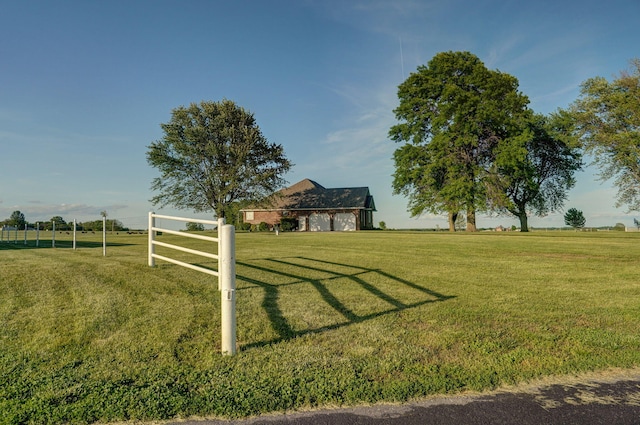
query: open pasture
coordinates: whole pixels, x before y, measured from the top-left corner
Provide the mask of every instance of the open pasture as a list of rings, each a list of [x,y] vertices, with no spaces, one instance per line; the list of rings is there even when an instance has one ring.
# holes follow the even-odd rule
[[[220,356],[220,297],[214,277],[159,261],[154,269],[147,267],[147,235],[108,234],[107,257],[102,256],[102,235],[79,234],[77,251],[57,237],[56,249],[18,243],[0,243],[0,424],[81,423],[197,417],[243,417],[266,412],[382,402],[398,402],[438,394],[485,390],[541,377],[640,366],[640,234],[559,232],[450,234],[427,232],[378,231],[337,233],[240,233],[236,236],[238,355],[231,357]],[[192,241],[188,246],[207,250],[207,242]],[[203,266],[214,267],[213,262],[192,259]],[[173,256],[189,260],[188,254],[178,253]],[[158,239],[177,242],[168,234]]]

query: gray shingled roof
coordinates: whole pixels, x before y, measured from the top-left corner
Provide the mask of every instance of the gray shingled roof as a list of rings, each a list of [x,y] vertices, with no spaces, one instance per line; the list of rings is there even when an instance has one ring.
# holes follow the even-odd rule
[[[311,179],[305,179],[293,185],[280,191],[281,198],[276,199],[275,204],[271,209],[323,210],[330,209],[370,209],[375,211],[375,205],[367,187],[337,188],[327,189]]]

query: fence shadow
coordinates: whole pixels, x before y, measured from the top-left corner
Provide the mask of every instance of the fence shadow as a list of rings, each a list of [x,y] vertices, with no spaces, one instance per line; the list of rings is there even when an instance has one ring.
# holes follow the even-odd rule
[[[445,301],[456,297],[438,293],[416,283],[401,278],[379,269],[366,268],[349,264],[328,261],[298,256],[285,259],[261,259],[275,266],[271,267],[242,262],[237,262],[238,266],[274,275],[274,277],[291,279],[287,283],[275,284],[239,274],[236,279],[252,286],[237,289],[240,291],[258,287],[263,289],[262,307],[266,313],[272,328],[278,336],[270,340],[252,342],[242,345],[242,350],[266,346],[310,334],[317,334],[370,320],[386,315],[432,303]],[[281,290],[287,286],[304,284],[312,286],[323,301],[342,317],[342,320],[323,326],[297,330],[290,324],[285,315],[280,300]],[[358,314],[330,290],[327,284],[337,279],[345,279],[383,302],[388,308],[364,314]],[[412,302],[404,301],[371,282],[381,280],[393,284],[403,286],[405,290],[415,291],[423,296]],[[304,273],[315,272],[326,275],[321,278],[306,277]]]
[[[67,240],[59,241],[55,241],[55,248],[50,240],[40,241],[38,245],[32,240],[25,245],[23,241],[13,242],[4,242],[0,243],[0,250],[4,250],[49,249],[73,249],[73,243]],[[76,241],[76,249],[87,248],[91,249],[98,248],[102,248],[103,246],[102,242],[86,241]],[[131,246],[135,244],[128,243],[108,242],[106,244],[107,248],[110,247]]]

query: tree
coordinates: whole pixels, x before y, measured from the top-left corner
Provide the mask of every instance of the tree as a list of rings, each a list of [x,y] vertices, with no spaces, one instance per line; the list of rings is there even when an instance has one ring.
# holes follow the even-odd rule
[[[581,96],[570,106],[575,118],[578,132],[588,153],[594,156],[594,161],[600,168],[599,179],[604,180],[613,179],[618,189],[616,206],[628,205],[630,211],[640,211],[640,58],[631,61],[631,71],[623,71],[612,83],[601,77],[595,77],[584,82],[581,87]]]
[[[234,202],[243,200],[258,202],[270,195],[286,182],[282,177],[293,165],[286,159],[282,146],[268,142],[261,132],[252,113],[226,99],[220,102],[203,102],[173,109],[170,122],[161,125],[164,135],[161,139],[150,144],[147,153],[147,163],[159,170],[161,175],[152,181],[152,190],[160,192],[150,200],[155,205],[172,205],[181,209],[192,209],[197,212],[213,211],[218,218],[225,217],[229,206]]]
[[[640,230],[640,221],[637,220],[639,219],[634,218],[634,225],[638,228],[636,229]]]
[[[46,228],[50,230],[52,229],[52,223],[55,223],[55,228],[57,231],[64,230],[68,230],[68,225],[64,219],[60,216],[56,216],[52,217]]]
[[[190,222],[189,221],[186,225],[186,230],[189,231],[204,231],[204,225],[200,223]]]
[[[400,123],[392,127],[389,134],[393,141],[406,143],[394,152],[395,168],[393,188],[395,194],[403,194],[409,198],[409,211],[414,216],[427,212],[448,214],[450,230],[454,230],[457,213],[465,210],[467,219],[466,230],[476,231],[475,211],[485,209],[487,205],[486,180],[487,172],[495,158],[495,148],[508,134],[514,123],[526,110],[528,99],[518,91],[518,80],[505,73],[488,70],[478,58],[469,52],[445,52],[437,54],[426,66],[421,66],[399,86],[398,95],[401,104],[393,111]]]
[[[541,217],[562,208],[568,192],[575,184],[574,173],[582,168],[581,151],[579,145],[573,134],[571,119],[566,113],[561,111],[547,117],[537,114],[533,114],[523,122],[523,128],[513,137],[498,146],[495,165],[495,173],[490,181],[492,189],[490,195],[493,209],[501,213],[509,213],[519,219],[521,232],[529,232],[528,217],[529,211]]]
[[[564,215],[565,224],[572,227],[576,229],[584,227],[586,221],[582,211],[575,208],[570,208]]]
[[[25,216],[21,211],[17,210],[11,214],[11,215],[8,221],[8,225],[16,227],[18,229],[24,229],[26,224],[26,221]]]

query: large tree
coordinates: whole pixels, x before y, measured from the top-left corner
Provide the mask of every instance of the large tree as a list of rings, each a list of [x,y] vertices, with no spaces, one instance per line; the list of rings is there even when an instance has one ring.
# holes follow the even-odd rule
[[[532,213],[541,217],[562,208],[568,192],[575,184],[574,173],[582,168],[581,150],[577,140],[573,135],[572,119],[565,113],[560,111],[546,116],[534,113],[524,121],[521,129],[498,146],[494,172],[491,181],[490,199],[495,210],[513,215],[519,219],[521,232],[528,232],[528,214]]]
[[[259,201],[265,198],[286,183],[282,176],[293,166],[286,157],[282,146],[268,142],[257,125],[253,114],[229,100],[218,102],[203,102],[173,109],[170,122],[161,125],[165,136],[149,145],[147,155],[148,163],[159,170],[161,175],[153,180],[152,189],[159,192],[151,201],[156,205],[164,206],[169,205],[182,209],[191,209],[198,212],[214,211],[217,217],[225,217],[229,205],[239,200]]]
[[[618,189],[616,206],[628,205],[629,210],[640,211],[640,58],[631,61],[631,69],[623,72],[611,82],[602,77],[595,77],[584,82],[581,87],[581,95],[572,106],[572,111],[575,117],[579,135],[584,143],[587,153],[592,154],[600,169],[600,179],[605,180],[613,178]]]
[[[392,127],[389,133],[391,140],[406,143],[395,151],[394,157],[396,169],[393,184],[394,193],[408,195],[411,214],[415,216],[425,212],[448,213],[451,230],[458,211],[466,211],[467,231],[476,231],[475,212],[487,208],[486,176],[495,159],[495,148],[509,133],[526,109],[529,100],[518,91],[518,82],[516,78],[502,72],[490,70],[474,55],[468,52],[442,52],[433,57],[426,66],[421,66],[399,86],[398,95],[401,104],[393,111],[400,123]]]

